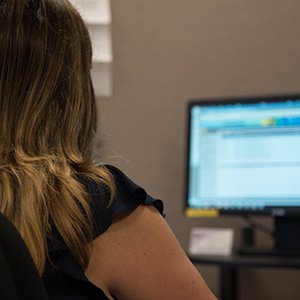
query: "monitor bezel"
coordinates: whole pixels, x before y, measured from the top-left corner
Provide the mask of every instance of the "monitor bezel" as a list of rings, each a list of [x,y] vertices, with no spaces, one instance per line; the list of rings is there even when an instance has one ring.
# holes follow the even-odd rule
[[[188,202],[189,190],[189,170],[190,154],[191,132],[191,111],[194,106],[206,106],[238,104],[252,104],[264,102],[271,103],[275,103],[300,99],[300,93],[298,94],[267,95],[257,96],[226,97],[222,98],[223,97],[196,98],[190,99],[187,104],[187,119],[186,134],[185,161],[185,182],[184,199],[185,197],[184,206],[184,214],[189,217],[187,210],[191,209],[197,210],[197,209],[190,207]],[[300,216],[300,207],[290,207],[280,206],[278,207],[267,207],[261,210],[245,209],[222,209],[216,208],[218,214],[208,214],[207,216],[211,216],[221,215],[225,216],[238,215],[276,216],[280,217],[285,216]],[[195,216],[205,216],[207,215],[200,213],[202,214],[195,214]],[[211,208],[207,210],[215,210]]]

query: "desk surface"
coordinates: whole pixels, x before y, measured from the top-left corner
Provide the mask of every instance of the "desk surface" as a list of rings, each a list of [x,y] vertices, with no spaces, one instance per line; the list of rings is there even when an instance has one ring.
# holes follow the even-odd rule
[[[300,258],[281,257],[259,256],[238,255],[224,256],[220,256],[188,255],[191,261],[196,264],[204,264],[224,266],[240,267],[250,267],[273,268],[281,268],[300,269]]]

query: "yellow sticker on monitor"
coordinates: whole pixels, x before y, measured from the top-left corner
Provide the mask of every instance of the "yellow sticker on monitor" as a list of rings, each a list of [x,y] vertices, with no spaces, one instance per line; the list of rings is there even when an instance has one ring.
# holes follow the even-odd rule
[[[196,217],[218,217],[219,215],[219,210],[217,209],[199,209],[187,208],[185,212],[185,214],[186,216],[191,218]]]

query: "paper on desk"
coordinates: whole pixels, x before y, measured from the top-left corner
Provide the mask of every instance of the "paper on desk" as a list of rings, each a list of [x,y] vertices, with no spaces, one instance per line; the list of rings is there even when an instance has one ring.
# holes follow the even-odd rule
[[[189,253],[193,255],[232,255],[233,238],[234,234],[233,229],[223,228],[192,228],[191,233],[190,240]]]

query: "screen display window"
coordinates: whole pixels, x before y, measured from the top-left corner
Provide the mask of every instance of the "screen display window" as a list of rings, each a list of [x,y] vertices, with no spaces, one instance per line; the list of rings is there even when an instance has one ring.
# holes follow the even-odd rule
[[[300,207],[300,96],[298,100],[286,100],[274,102],[258,101],[254,103],[238,103],[205,105],[196,103],[190,106],[188,177],[187,205],[191,208],[205,209],[214,208],[225,210],[263,210],[268,207]]]

